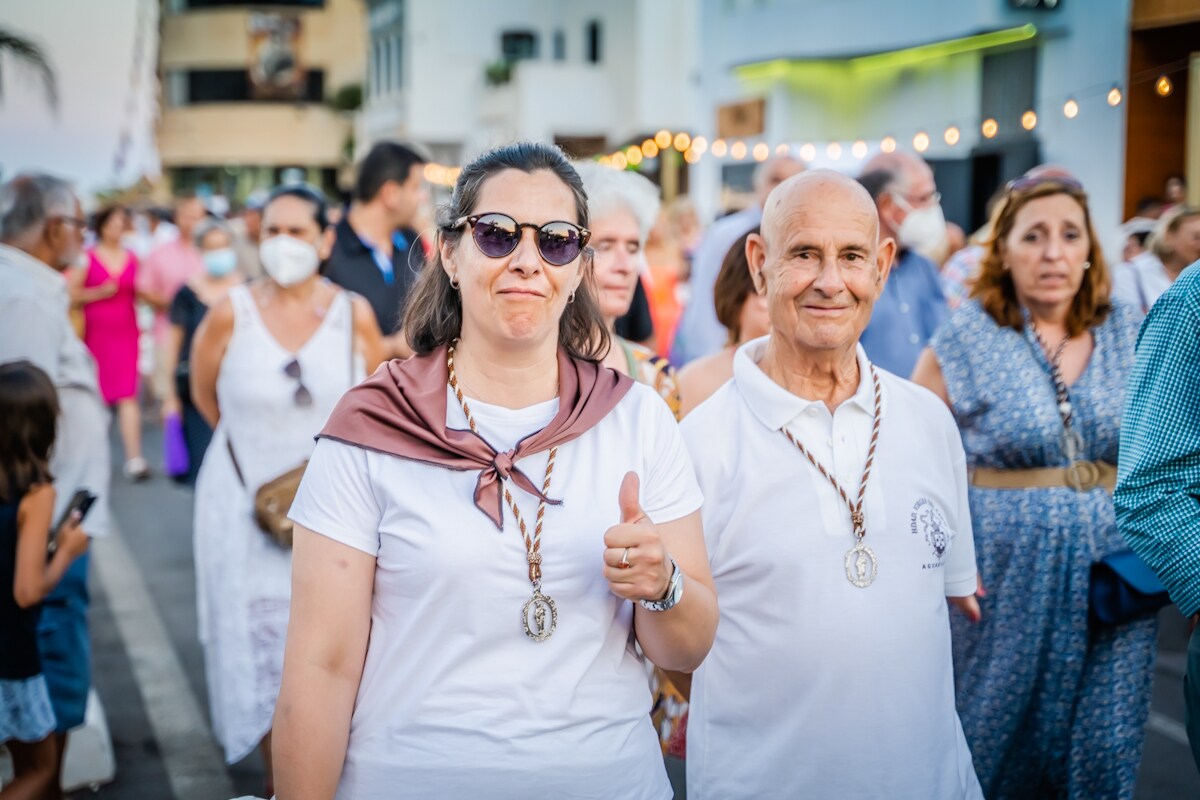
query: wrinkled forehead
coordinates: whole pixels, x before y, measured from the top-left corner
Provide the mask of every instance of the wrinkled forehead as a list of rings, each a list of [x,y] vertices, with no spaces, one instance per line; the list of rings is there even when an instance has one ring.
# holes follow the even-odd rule
[[[851,247],[873,252],[877,246],[879,226],[877,210],[863,191],[863,197],[843,186],[816,185],[800,188],[778,199],[764,220],[763,235],[770,247],[792,248],[801,243],[813,244],[840,249]]]

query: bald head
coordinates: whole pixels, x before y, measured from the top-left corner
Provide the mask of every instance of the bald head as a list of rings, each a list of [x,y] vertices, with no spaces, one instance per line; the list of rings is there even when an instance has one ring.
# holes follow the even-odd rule
[[[804,171],[805,167],[804,162],[789,154],[771,157],[757,166],[753,175],[753,183],[758,204],[764,206],[769,195],[776,187],[791,177]]]
[[[907,152],[895,151],[890,153],[879,153],[869,160],[862,169],[862,175],[877,172],[885,172],[893,176],[892,181],[886,188],[904,194],[909,193],[914,185],[933,180],[932,170],[922,158]]]
[[[870,319],[872,308],[888,276],[896,246],[889,237],[880,241],[878,211],[869,194],[857,181],[831,170],[816,170],[791,177],[771,192],[764,209],[760,235],[751,234],[747,241],[747,261],[757,293],[766,296],[774,336],[796,358],[806,358],[823,351],[852,361],[855,345]]]
[[[762,236],[769,243],[777,240],[781,229],[791,220],[804,217],[812,210],[819,207],[825,211],[835,211],[837,216],[856,226],[866,226],[872,239],[878,237],[879,222],[876,207],[869,193],[855,180],[833,170],[819,169],[795,175],[784,181],[771,192],[767,199],[761,224]]]

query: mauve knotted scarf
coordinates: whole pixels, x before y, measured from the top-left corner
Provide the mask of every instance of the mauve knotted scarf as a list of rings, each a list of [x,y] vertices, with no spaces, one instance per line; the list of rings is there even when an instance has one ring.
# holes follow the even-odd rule
[[[511,451],[499,452],[473,431],[446,427],[448,371],[446,346],[428,354],[385,363],[369,378],[342,397],[317,439],[326,438],[369,450],[460,471],[479,470],[474,496],[475,504],[499,528],[503,527],[501,480],[511,478],[521,489],[551,504],[562,502],[545,498],[541,491],[514,463],[521,458],[575,440],[605,417],[627,393],[633,382],[628,376],[594,363],[576,359],[559,348],[559,411],[545,428],[521,440]]]

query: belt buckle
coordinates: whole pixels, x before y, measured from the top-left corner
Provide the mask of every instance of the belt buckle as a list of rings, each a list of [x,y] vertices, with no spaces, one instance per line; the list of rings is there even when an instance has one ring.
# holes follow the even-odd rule
[[[1085,492],[1090,491],[1098,486],[1100,482],[1100,470],[1093,461],[1073,461],[1069,466],[1064,469],[1066,484],[1078,492]]]

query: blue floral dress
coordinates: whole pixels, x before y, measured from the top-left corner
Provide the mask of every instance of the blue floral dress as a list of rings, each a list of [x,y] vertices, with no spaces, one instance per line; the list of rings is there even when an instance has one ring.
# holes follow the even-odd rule
[[[978,563],[986,596],[981,598],[982,622],[972,625],[961,614],[952,615],[957,705],[981,783],[988,798],[1132,798],[1150,705],[1157,621],[1153,615],[1112,629],[1088,623],[1089,566],[1104,554],[1127,547],[1117,532],[1112,498],[1102,487],[1081,493],[1071,488],[991,489],[970,487],[970,500]],[[974,299],[965,303],[932,339],[971,468],[1023,469],[1067,464],[1049,363],[1032,333],[999,326]],[[1083,437],[1081,458],[1117,463],[1120,420],[1140,319],[1130,307],[1118,306],[1093,330],[1094,348],[1085,371],[1069,389],[1076,429]]]

